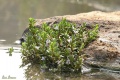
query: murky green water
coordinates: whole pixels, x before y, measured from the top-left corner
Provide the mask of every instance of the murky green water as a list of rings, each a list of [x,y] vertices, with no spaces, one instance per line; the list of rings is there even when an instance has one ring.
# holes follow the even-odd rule
[[[29,67],[26,71],[22,68],[19,68],[19,66],[22,62],[20,57],[21,53],[19,53],[20,49],[20,46],[18,46],[14,45],[14,41],[20,38],[22,33],[27,26],[28,24],[28,18],[31,17],[39,19],[48,18],[48,17],[57,16],[67,15],[71,14],[71,15],[80,13],[85,12],[93,11],[97,10],[104,11],[115,11],[120,10],[120,0],[0,0],[0,80],[3,78],[13,77],[14,79],[15,80],[26,80],[25,76],[29,79],[31,78],[29,77],[36,78],[43,80],[119,80],[120,78],[117,77],[120,75],[120,74],[109,74],[103,71],[104,72],[95,72],[87,74],[82,75],[82,76],[79,74],[75,75],[71,74],[67,75],[58,73],[58,74],[51,73],[47,72],[48,73],[40,72],[39,73],[39,68]],[[9,47],[13,46],[15,49],[13,56],[9,57],[8,53],[6,53],[9,45]],[[36,79],[31,79],[34,80],[38,80]]]
[[[75,14],[85,12],[93,11],[97,10],[104,11],[113,11],[120,10],[120,0],[34,0],[36,1],[30,0],[0,0],[0,39],[5,39],[6,41],[2,44],[10,44],[14,42],[14,41],[20,37],[24,29],[27,27],[28,23],[28,18],[31,17],[39,19],[44,18],[46,18],[54,16],[59,16],[64,15]]]

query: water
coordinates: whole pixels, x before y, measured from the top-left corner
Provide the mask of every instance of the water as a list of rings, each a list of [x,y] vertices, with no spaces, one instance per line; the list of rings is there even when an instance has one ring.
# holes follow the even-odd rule
[[[22,62],[20,57],[21,53],[19,53],[20,49],[20,46],[18,46],[14,45],[14,41],[20,38],[22,33],[24,30],[28,25],[28,18],[31,17],[38,19],[41,19],[50,17],[54,16],[71,15],[80,13],[85,12],[93,11],[97,10],[109,12],[107,11],[116,11],[120,10],[120,0],[0,0],[0,65],[0,79],[7,77],[12,77],[16,79],[14,80],[24,80],[25,78],[25,74],[29,78],[29,76],[33,76],[34,77],[36,75],[33,75],[34,69],[27,69],[29,74],[25,73],[27,71],[22,68],[19,68],[19,66]],[[103,72],[102,71],[103,75],[99,75],[102,73],[97,72],[89,73],[90,74],[85,74],[81,76],[80,75],[76,75],[76,77],[72,76],[68,76],[61,74],[55,74],[40,72],[36,72],[36,74],[39,73],[39,79],[41,76],[41,80],[44,79],[44,78],[50,80],[48,79],[54,80],[52,79],[61,80],[59,79],[66,80],[80,80],[78,79],[85,80],[109,80],[109,78],[112,80],[119,80],[119,78],[112,77],[110,76],[114,74],[110,74]],[[14,47],[15,50],[12,56],[10,58],[9,55],[7,52],[9,47]],[[40,70],[36,70],[34,71],[38,71]],[[94,75],[97,74],[98,73],[98,75]],[[31,70],[31,73],[29,73],[30,72]],[[100,77],[95,77],[98,76]]]

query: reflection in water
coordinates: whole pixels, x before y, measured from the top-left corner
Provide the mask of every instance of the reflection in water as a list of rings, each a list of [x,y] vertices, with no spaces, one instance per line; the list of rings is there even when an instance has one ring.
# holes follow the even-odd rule
[[[40,69],[40,65],[29,65],[25,71],[25,73],[27,80],[40,80],[38,79],[43,80],[67,80],[65,79],[70,80],[74,80],[79,79],[77,80],[81,79],[81,74],[71,73],[64,73],[56,72],[58,73],[52,72],[50,72],[43,70]]]
[[[11,48],[8,46],[1,45],[4,47],[0,47],[0,80],[2,80],[2,77],[7,77],[7,79],[10,75],[10,77],[14,77],[15,79],[16,80],[16,79],[19,80],[25,80],[24,77],[24,73],[23,75],[24,71],[21,67],[20,69],[19,67],[22,62],[21,57],[20,55],[22,55],[18,52],[20,52],[20,48],[18,47],[14,47],[15,51],[15,53],[14,51],[12,56],[8,56],[10,55],[6,52],[8,52],[8,48]]]
[[[91,7],[93,7],[100,10],[105,11],[116,11],[120,10],[119,6],[120,7],[119,3],[120,5],[120,0],[76,0],[79,2],[77,3],[84,4],[85,4]]]
[[[119,74],[120,73],[116,74],[118,73],[106,73],[105,71],[101,72],[97,70],[96,72],[96,70],[90,73],[84,74],[80,75],[82,74],[72,73],[64,73],[56,72],[58,73],[44,71],[40,69],[40,66],[39,68],[40,65],[29,65],[25,71],[25,76],[27,80],[119,80],[120,79]],[[116,75],[118,76],[115,76]]]
[[[5,47],[0,47],[0,65],[1,63],[0,68],[0,78],[1,80],[2,76],[6,77],[10,76],[16,78],[18,80],[120,80],[120,73],[112,73],[111,71],[111,73],[104,71],[106,70],[98,71],[99,70],[88,73],[82,74],[83,75],[76,73],[63,73],[57,72],[57,73],[45,71],[45,70],[40,69],[40,65],[30,65],[25,67],[19,68],[22,63],[20,49],[20,47],[14,47],[13,45],[14,51],[12,56],[8,56],[10,55],[6,52],[8,52],[8,48],[11,48],[9,47],[3,46]]]
[[[46,72],[41,70],[39,65],[33,65],[31,66],[32,65],[28,66],[26,70],[25,71],[25,75],[27,80],[40,80],[38,79],[43,80],[48,80],[46,79],[50,80],[48,79],[53,80],[61,80],[61,77],[58,75],[54,73],[50,72]],[[63,80],[63,79],[62,78],[62,80]]]

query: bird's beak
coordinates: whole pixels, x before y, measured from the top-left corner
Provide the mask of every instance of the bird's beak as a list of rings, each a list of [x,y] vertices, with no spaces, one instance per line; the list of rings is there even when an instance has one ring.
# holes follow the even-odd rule
[[[20,45],[21,43],[20,38],[19,40],[17,40],[13,43]]]
[[[15,41],[14,43],[18,45],[20,45],[24,42],[26,41],[22,38],[20,38],[20,39]]]

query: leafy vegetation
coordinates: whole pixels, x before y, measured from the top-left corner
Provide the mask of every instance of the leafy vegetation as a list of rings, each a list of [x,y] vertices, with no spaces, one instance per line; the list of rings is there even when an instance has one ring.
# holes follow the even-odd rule
[[[51,71],[73,71],[71,72],[81,71],[81,68],[83,60],[82,50],[91,42],[96,39],[98,31],[98,27],[97,25],[92,28],[94,29],[90,29],[92,30],[87,29],[85,23],[81,26],[78,29],[75,24],[69,22],[65,19],[64,19],[60,22],[57,24],[55,24],[51,27],[49,26],[45,23],[44,22],[40,28],[40,29],[35,27],[34,24],[35,24],[35,20],[33,18],[29,18],[29,33],[25,35],[27,35],[26,42],[22,43],[22,50],[21,48],[22,54],[22,60],[23,64],[21,65],[22,67],[28,64],[34,65],[35,64],[40,64],[40,67]]]
[[[14,51],[13,47],[9,48],[8,49],[9,56],[12,56],[12,52]]]

